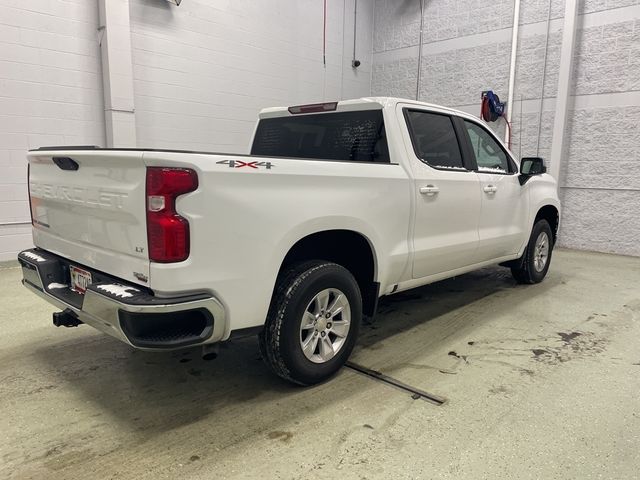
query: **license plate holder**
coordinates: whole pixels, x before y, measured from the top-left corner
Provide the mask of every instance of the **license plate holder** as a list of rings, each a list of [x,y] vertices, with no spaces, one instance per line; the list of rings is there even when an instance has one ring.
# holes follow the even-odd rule
[[[79,294],[84,295],[88,286],[92,283],[92,277],[91,273],[85,270],[75,266],[71,265],[69,267],[71,283],[71,290],[72,290]]]

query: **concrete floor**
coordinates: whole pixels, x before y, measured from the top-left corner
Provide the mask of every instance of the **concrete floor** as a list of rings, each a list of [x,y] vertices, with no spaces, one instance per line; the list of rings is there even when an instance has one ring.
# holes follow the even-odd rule
[[[384,301],[374,326],[366,326],[352,360],[449,399],[444,406],[435,406],[344,368],[334,380],[312,389],[292,387],[269,374],[259,360],[254,339],[227,345],[217,360],[204,362],[195,351],[162,354],[137,352],[85,326],[73,330],[51,327],[51,307],[19,286],[20,269],[6,264],[0,271],[0,478],[88,479],[231,478],[336,479],[518,478],[636,479],[640,468],[640,258],[557,250],[548,278],[538,286],[517,286],[504,268],[491,268],[392,297]]]

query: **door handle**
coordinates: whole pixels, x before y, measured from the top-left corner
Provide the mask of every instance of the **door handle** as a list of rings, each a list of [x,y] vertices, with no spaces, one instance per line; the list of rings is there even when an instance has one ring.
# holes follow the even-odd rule
[[[489,193],[487,194],[492,194],[496,193],[497,189],[497,187],[493,185],[488,185],[483,188],[484,192]]]
[[[432,196],[438,193],[439,192],[439,188],[431,184],[419,188],[420,193],[428,196]]]

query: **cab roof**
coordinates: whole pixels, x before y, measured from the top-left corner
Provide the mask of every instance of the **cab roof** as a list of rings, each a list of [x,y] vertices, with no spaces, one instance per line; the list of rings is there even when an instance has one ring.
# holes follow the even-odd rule
[[[340,112],[367,110],[375,110],[393,107],[399,103],[408,104],[439,111],[446,112],[463,117],[471,118],[477,121],[479,119],[466,112],[439,105],[413,100],[394,97],[362,97],[362,98],[346,100],[292,106],[272,107],[262,109],[259,114],[259,118],[269,118],[298,115],[300,114]],[[302,111],[292,112],[292,109],[302,109]],[[323,110],[322,106],[327,106]],[[303,110],[308,107],[308,111]]]

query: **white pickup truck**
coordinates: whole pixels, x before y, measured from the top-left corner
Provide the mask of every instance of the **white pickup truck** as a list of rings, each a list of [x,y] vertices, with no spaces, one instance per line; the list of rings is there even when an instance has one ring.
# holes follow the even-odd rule
[[[485,124],[469,114],[434,105],[395,98],[365,98],[329,103],[265,109],[260,114],[249,155],[142,149],[104,149],[92,147],[47,147],[29,152],[29,182],[34,248],[19,253],[25,286],[64,311],[54,314],[54,324],[68,326],[85,323],[140,349],[163,350],[198,345],[210,348],[213,344],[248,334],[258,334],[261,353],[268,366],[279,376],[305,386],[325,380],[343,365],[354,348],[362,316],[373,316],[379,298],[496,263],[510,267],[517,282],[539,283],[548,271],[561,215],[556,183],[538,157],[517,161]]]

